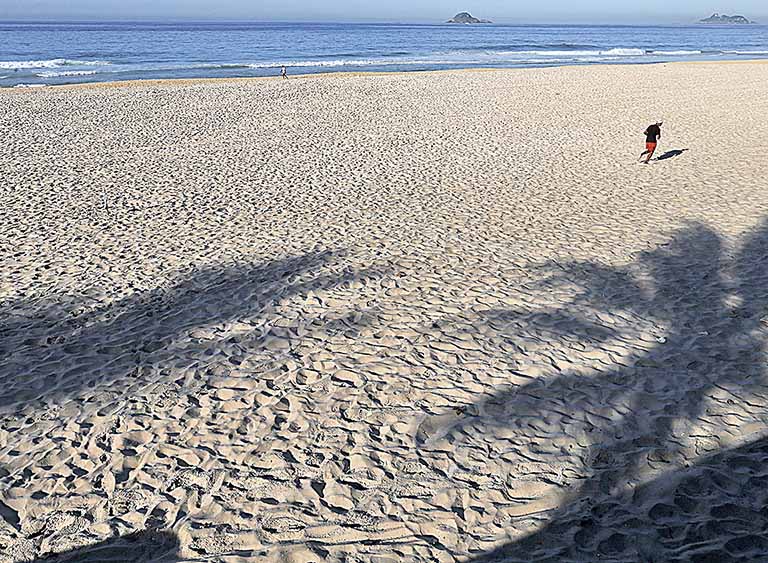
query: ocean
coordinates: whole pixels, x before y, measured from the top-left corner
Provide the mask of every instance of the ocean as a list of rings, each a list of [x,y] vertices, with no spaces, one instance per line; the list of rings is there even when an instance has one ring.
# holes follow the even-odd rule
[[[631,63],[655,63],[690,60],[768,59],[768,25],[605,26],[567,25],[445,25],[215,22],[47,23],[0,22],[0,87],[37,86],[87,82],[166,78],[237,77],[276,76],[283,64],[290,74],[348,71],[415,71],[480,67],[489,68]]]

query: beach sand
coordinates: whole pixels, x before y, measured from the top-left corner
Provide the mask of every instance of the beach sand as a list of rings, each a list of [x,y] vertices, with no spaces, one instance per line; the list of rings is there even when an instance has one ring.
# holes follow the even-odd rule
[[[58,561],[282,561],[289,562],[612,561],[763,561],[768,559],[768,374],[765,367],[768,330],[768,63],[714,63],[305,77],[277,80],[175,82],[0,91],[0,358],[0,563],[32,561],[58,552]],[[664,119],[659,161],[638,165],[646,125]]]

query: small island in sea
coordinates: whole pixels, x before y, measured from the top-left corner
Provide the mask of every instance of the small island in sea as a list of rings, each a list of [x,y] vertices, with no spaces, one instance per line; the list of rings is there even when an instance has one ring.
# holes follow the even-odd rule
[[[485,19],[480,19],[473,17],[470,13],[466,12],[459,13],[451,19],[447,21],[447,23],[454,24],[489,24],[493,22]]]
[[[713,15],[707,18],[701,19],[699,23],[710,24],[753,24],[757,23],[741,15],[735,15],[731,16],[714,13]]]

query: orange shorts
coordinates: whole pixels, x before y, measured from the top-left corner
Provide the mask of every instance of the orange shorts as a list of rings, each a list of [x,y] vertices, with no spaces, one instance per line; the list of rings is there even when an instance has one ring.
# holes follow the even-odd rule
[[[655,142],[647,142],[646,145],[646,150],[650,152],[654,152],[655,151],[657,147],[657,143]]]

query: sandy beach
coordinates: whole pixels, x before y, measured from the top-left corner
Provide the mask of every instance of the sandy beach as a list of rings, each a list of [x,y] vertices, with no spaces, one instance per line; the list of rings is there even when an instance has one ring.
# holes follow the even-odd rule
[[[768,95],[768,64],[753,62],[584,67],[144,83],[0,91],[0,554],[0,563],[40,561],[396,562],[739,562],[768,560]],[[647,124],[664,120],[658,160],[639,165]]]

